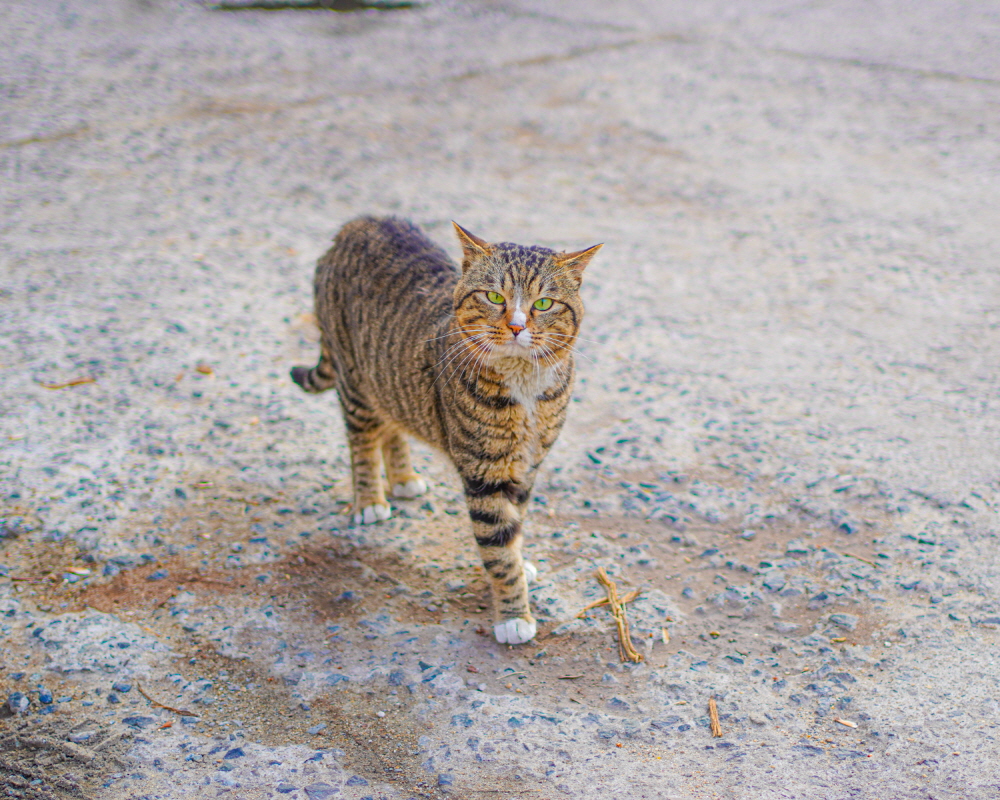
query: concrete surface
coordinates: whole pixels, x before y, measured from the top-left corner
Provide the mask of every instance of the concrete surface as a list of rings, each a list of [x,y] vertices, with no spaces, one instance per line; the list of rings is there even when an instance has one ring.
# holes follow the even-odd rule
[[[470,798],[994,798],[1000,795],[998,480],[1000,175],[1000,14],[990,2],[437,2],[402,11],[217,11],[194,2],[11,2],[0,9],[0,270],[0,495],[2,499],[0,779],[11,797]],[[537,641],[512,650],[492,642],[482,579],[455,476],[438,456],[418,450],[431,497],[398,505],[393,522],[359,530],[341,513],[349,494],[342,427],[332,397],[306,397],[286,378],[289,366],[314,356],[310,285],[313,264],[340,223],[364,212],[404,214],[456,254],[451,218],[483,237],[570,248],[607,243],[588,273],[579,385],[568,426],[544,468],[529,524],[528,552],[540,568]],[[641,665],[621,665],[607,610],[577,611],[602,595],[592,573],[600,565],[640,596],[629,608]],[[718,701],[723,737],[709,734],[708,698]]]

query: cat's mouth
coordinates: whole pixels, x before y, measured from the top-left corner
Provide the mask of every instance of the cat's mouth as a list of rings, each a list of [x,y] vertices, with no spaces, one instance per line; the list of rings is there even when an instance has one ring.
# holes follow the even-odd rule
[[[505,337],[498,331],[488,333],[482,332],[478,334],[466,332],[467,340],[471,342],[474,348],[490,358],[517,358],[527,360],[536,360],[549,354],[536,335],[525,327],[516,334],[512,333]]]
[[[517,357],[529,359],[533,357],[537,348],[536,343],[531,331],[525,328],[502,341],[494,344],[492,348],[493,352],[500,355]]]

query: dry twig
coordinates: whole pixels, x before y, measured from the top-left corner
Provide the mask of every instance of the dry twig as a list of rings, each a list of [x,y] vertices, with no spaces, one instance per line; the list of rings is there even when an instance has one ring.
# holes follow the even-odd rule
[[[577,615],[577,618],[583,618],[588,610],[609,604],[608,598],[602,598],[586,605]],[[641,594],[641,589],[634,589],[618,600],[622,605],[633,601]]]
[[[716,702],[715,697],[710,697],[708,703],[708,707],[711,731],[713,738],[719,738],[723,736]]]
[[[153,707],[163,708],[164,709],[180,716],[201,716],[185,709],[177,709],[168,705],[160,703],[145,692],[141,685],[137,681],[136,685],[137,689],[141,695],[149,701]]]
[[[55,390],[89,384],[96,382],[96,379],[92,377],[81,377],[67,382],[55,384],[39,384],[44,388],[51,390]]]
[[[871,566],[877,569],[880,565],[878,563],[862,557],[852,553],[844,552],[842,555],[858,560]]]
[[[595,575],[597,579],[606,590],[608,595],[608,602],[617,624],[619,635],[619,653],[622,661],[631,661],[637,663],[642,661],[643,657],[634,647],[631,640],[625,609],[618,597],[616,585],[607,575],[603,567],[600,567]]]

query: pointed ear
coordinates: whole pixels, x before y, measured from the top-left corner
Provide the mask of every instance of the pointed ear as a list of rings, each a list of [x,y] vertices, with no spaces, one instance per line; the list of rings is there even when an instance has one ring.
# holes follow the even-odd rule
[[[453,221],[453,225],[463,250],[463,262],[466,264],[475,258],[480,256],[487,255],[491,252],[491,247],[487,242],[469,232]]]
[[[556,254],[555,261],[560,266],[572,270],[579,274],[580,276],[595,254],[603,247],[603,243],[580,251],[572,253],[564,253]]]

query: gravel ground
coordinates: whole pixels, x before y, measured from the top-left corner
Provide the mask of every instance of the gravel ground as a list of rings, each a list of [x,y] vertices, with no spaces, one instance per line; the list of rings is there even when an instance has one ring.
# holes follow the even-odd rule
[[[1000,149],[1000,17],[990,3],[898,2],[437,2],[402,10],[221,11],[193,2],[12,0],[0,11],[0,227],[0,701],[0,781],[11,798],[171,798],[831,798],[974,800],[1000,797],[1000,558],[998,548]],[[532,591],[541,633],[522,648],[499,647],[489,634],[488,590],[466,522],[458,479],[438,455],[416,449],[431,494],[398,504],[388,524],[351,527],[346,444],[333,398],[303,396],[286,370],[315,356],[310,272],[339,224],[368,211],[409,216],[457,256],[451,218],[484,237],[570,248],[607,243],[588,273],[579,384],[568,425],[538,480],[526,548],[541,573]],[[628,608],[640,664],[621,664],[609,611],[577,612],[602,596],[597,567],[640,595]],[[711,736],[707,702],[716,698],[723,736]]]

